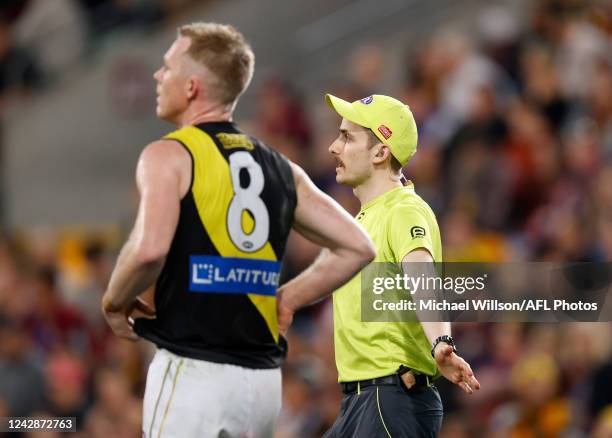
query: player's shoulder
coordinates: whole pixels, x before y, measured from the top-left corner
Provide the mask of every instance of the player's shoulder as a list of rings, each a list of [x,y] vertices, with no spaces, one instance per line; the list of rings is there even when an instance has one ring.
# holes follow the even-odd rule
[[[289,158],[279,151],[272,146],[269,145],[263,141],[255,137],[249,137],[254,140],[252,141],[259,149],[263,154],[278,162],[282,163],[293,168],[292,164],[293,164]]]
[[[167,138],[163,138],[151,142],[144,147],[141,153],[140,160],[149,161],[162,161],[170,159],[173,157],[185,156],[187,153],[185,149],[178,140]]]
[[[183,137],[188,136],[193,133],[206,132],[201,126],[195,127],[197,126],[187,125],[182,127],[181,127],[167,133],[159,140],[171,140],[180,141]]]
[[[289,166],[289,159],[284,155],[269,145],[264,141],[256,136],[249,133],[238,126],[234,123],[229,123],[225,125],[208,127],[205,125],[197,127],[203,127],[208,135],[215,138],[221,148],[227,151],[240,150],[245,150],[248,152],[276,162],[280,162]]]
[[[185,175],[189,174],[192,164],[192,159],[190,154],[180,142],[173,140],[164,138],[152,142],[146,145],[142,150],[138,160],[136,174],[141,176],[148,175],[155,177],[155,175],[168,174],[180,175],[180,180]]]

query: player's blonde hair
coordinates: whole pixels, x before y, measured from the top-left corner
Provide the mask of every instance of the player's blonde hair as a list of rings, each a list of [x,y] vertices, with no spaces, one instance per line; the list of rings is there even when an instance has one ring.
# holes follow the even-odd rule
[[[216,98],[223,104],[234,104],[250,83],[254,69],[255,56],[251,48],[242,35],[233,26],[215,23],[197,22],[181,26],[178,30],[179,35],[191,38],[191,43],[187,52],[192,59],[206,67],[214,76],[213,81],[213,91]]]

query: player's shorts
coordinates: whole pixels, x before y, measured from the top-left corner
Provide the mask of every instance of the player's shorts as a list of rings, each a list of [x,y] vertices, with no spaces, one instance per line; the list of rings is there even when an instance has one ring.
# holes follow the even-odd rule
[[[186,438],[227,437],[262,438],[272,437],[281,405],[281,369],[250,369],[233,365],[216,363],[182,357],[163,349],[158,349],[150,365],[147,378],[143,410],[143,438]]]

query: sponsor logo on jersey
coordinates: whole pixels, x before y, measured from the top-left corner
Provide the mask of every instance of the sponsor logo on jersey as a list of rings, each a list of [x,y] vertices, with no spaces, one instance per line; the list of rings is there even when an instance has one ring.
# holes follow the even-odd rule
[[[360,99],[360,102],[367,105],[368,104],[372,103],[374,98],[373,96],[370,96]]]
[[[412,238],[418,238],[425,237],[425,235],[426,233],[424,228],[419,226],[413,226],[410,231]]]
[[[215,256],[190,256],[190,292],[246,294],[275,295],[279,282],[281,263],[277,261],[254,259],[235,258]]]

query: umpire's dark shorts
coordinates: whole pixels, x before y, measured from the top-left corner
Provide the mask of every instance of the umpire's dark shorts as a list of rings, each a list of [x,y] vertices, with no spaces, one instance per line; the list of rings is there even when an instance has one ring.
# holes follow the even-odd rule
[[[443,406],[437,389],[433,385],[409,390],[397,385],[382,385],[380,386],[369,386],[345,395],[341,403],[339,416],[331,428],[325,433],[324,438],[408,438],[437,437],[441,427],[443,414]]]

